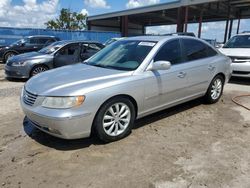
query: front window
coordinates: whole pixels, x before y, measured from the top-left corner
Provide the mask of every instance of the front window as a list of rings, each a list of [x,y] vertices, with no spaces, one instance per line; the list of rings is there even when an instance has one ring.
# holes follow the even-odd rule
[[[41,49],[39,52],[40,53],[48,54],[52,54],[53,53],[59,49],[66,44],[60,41],[59,42],[55,42],[50,45],[46,47]]]
[[[238,35],[240,36],[235,36],[230,39],[224,46],[223,48],[250,48],[250,35]]]
[[[119,41],[108,46],[99,52],[87,61],[86,64],[90,65],[95,66],[106,68],[131,71],[137,69],[151,50],[154,46],[156,43],[154,42],[142,41],[122,40],[124,41]]]

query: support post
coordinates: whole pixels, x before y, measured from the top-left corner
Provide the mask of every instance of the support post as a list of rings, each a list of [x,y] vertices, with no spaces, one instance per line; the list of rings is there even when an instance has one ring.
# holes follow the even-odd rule
[[[240,23],[241,19],[239,17],[238,19],[237,32],[235,33],[239,34],[240,27]]]
[[[122,33],[121,31],[123,37],[127,37],[128,35],[128,16],[122,16],[122,18],[121,22],[122,20],[121,29]]]
[[[183,32],[183,25],[184,27],[183,22],[182,16],[183,14],[183,7],[179,7],[177,10],[177,26],[176,31],[179,32]]]
[[[199,22],[198,31],[198,38],[201,38],[202,27],[203,15],[203,10],[201,10],[199,18]]]
[[[239,12],[238,16],[238,20],[237,29],[236,33],[239,34],[240,28],[241,16],[241,12]]]
[[[225,33],[224,36],[224,43],[226,43],[227,39],[228,30],[229,20],[228,18],[226,21]]]
[[[185,19],[184,24],[185,28],[184,26],[184,32],[187,32],[188,26],[188,19],[189,9],[188,8],[190,7],[186,6],[185,9]]]
[[[142,26],[142,34],[145,35],[146,33],[146,28],[143,24]]]
[[[228,41],[231,37],[233,24],[233,19],[230,19],[229,32],[228,37]]]
[[[228,0],[228,6],[227,17],[225,30],[224,39],[224,43],[226,43],[228,34],[228,29],[230,16],[231,10],[230,3]]]
[[[89,21],[87,21],[87,30],[89,30],[90,32],[91,28],[91,22]]]

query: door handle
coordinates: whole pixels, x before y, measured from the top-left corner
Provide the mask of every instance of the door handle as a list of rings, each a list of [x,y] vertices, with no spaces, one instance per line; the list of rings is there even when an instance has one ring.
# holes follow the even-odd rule
[[[178,77],[180,78],[184,78],[186,75],[186,73],[184,72],[179,72]]]
[[[208,68],[211,72],[212,71],[215,69],[215,66],[209,65]]]

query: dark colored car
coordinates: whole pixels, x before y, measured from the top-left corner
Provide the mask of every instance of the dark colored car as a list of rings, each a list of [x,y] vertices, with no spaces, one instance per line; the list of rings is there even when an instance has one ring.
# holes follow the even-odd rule
[[[59,41],[60,39],[56,37],[52,36],[41,36],[35,35],[37,36],[31,36],[25,37],[8,46],[1,46],[0,49],[0,61],[4,62],[5,63],[9,57],[20,54],[34,51],[38,51],[54,42]]]
[[[8,59],[5,66],[5,71],[6,77],[11,78],[28,78],[37,74],[44,71],[55,68],[73,64],[84,61],[93,55],[104,47],[104,45],[100,43],[96,42],[82,41],[57,41],[46,47],[37,52],[32,52],[14,56]]]

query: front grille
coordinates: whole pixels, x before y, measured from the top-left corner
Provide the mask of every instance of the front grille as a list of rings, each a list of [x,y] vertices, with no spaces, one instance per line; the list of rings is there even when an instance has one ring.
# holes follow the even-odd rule
[[[31,93],[26,90],[24,90],[23,97],[23,102],[28,105],[31,106],[33,106],[36,100],[37,96],[37,95]]]
[[[233,63],[242,63],[249,62],[250,61],[250,57],[241,57],[233,56],[229,56],[231,59]]]

